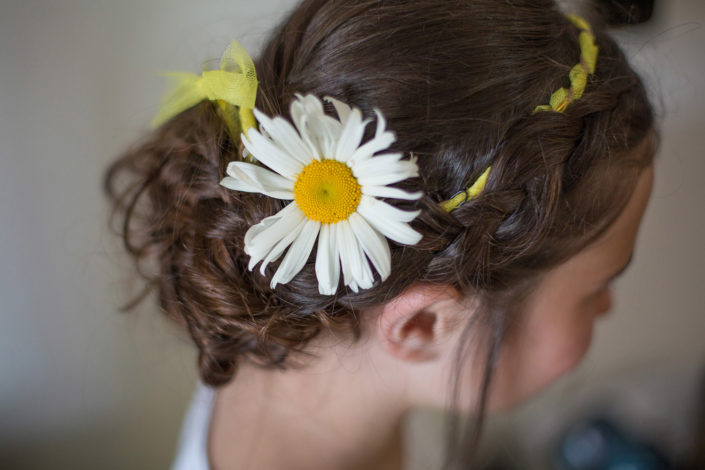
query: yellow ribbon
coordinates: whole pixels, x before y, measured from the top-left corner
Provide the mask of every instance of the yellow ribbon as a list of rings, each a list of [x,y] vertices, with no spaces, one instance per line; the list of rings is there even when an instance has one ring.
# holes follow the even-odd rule
[[[579,37],[579,42],[581,54],[579,63],[572,67],[569,73],[570,88],[561,88],[552,94],[548,105],[542,105],[538,106],[534,109],[534,113],[541,111],[550,111],[563,112],[571,102],[582,97],[587,83],[588,75],[593,74],[595,70],[598,48],[595,43],[595,37],[589,24],[582,18],[576,15],[571,14],[566,17],[577,27],[581,30]]]
[[[163,74],[174,82],[165,95],[158,113],[151,123],[152,127],[158,127],[180,113],[204,100],[214,101],[218,103],[221,114],[233,136],[238,136],[240,131],[245,133],[256,124],[253,112],[258,84],[253,61],[241,45],[236,41],[232,41],[222,55],[219,70],[204,71],[200,76],[185,72],[167,72]]]
[[[440,203],[441,207],[446,211],[449,212],[465,202],[475,197],[483,190],[491,168],[490,165],[477,179],[473,184],[464,190],[454,195],[452,198]]]
[[[580,63],[576,64],[569,72],[569,77],[571,84],[569,89],[561,88],[552,94],[548,105],[541,105],[534,108],[534,113],[541,111],[550,111],[563,112],[571,102],[582,97],[587,83],[587,76],[595,72],[598,49],[595,43],[595,38],[591,28],[587,21],[576,15],[568,14],[567,18],[577,27],[581,30],[578,38],[581,52]],[[450,199],[440,203],[441,207],[448,212],[456,208],[467,201],[474,198],[484,189],[491,166],[489,166],[468,188],[456,194]]]

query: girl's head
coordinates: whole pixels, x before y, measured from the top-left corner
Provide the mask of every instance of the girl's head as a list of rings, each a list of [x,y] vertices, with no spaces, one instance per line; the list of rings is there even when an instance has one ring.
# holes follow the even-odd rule
[[[243,361],[278,369],[300,364],[311,340],[322,334],[346,332],[352,342],[366,336],[378,338],[389,353],[409,363],[426,360],[441,336],[457,347],[457,354],[439,354],[455,364],[454,377],[461,378],[461,363],[481,359],[480,373],[474,376],[479,408],[508,406],[573,366],[585,351],[593,319],[610,307],[606,279],[628,261],[650,189],[655,138],[652,112],[642,84],[612,39],[599,30],[594,31],[600,54],[583,96],[561,112],[532,112],[568,81],[569,69],[580,62],[579,31],[551,1],[437,0],[304,0],[276,30],[255,62],[259,83],[256,107],[266,114],[286,116],[296,93],[330,96],[361,109],[366,117],[374,117],[374,107],[382,111],[397,139],[391,150],[416,155],[420,176],[400,184],[406,190],[424,192],[421,200],[394,202],[397,207],[422,210],[411,226],[423,236],[414,247],[391,243],[392,272],[386,280],[356,293],[340,285],[336,296],[319,295],[312,257],[292,281],[269,288],[277,262],[271,264],[265,276],[247,269],[248,257],[243,250],[244,233],[254,224],[282,209],[288,202],[252,193],[235,192],[218,185],[229,162],[242,159],[240,142],[232,138],[213,103],[205,101],[173,118],[116,161],[106,175],[106,187],[122,220],[125,244],[140,266],[150,262],[150,271],[139,269],[158,292],[164,313],[185,326],[198,347],[200,376],[204,382],[218,386],[232,379]],[[492,170],[481,194],[449,213],[438,206],[477,178],[491,164]]]

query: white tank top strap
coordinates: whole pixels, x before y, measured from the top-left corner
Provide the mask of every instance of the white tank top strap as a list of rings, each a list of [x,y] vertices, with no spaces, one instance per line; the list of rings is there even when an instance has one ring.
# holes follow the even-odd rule
[[[205,385],[199,381],[197,388],[184,418],[178,444],[176,457],[170,470],[210,470],[211,466],[208,460],[207,446],[208,442],[208,432],[211,419],[215,393],[214,389]]]

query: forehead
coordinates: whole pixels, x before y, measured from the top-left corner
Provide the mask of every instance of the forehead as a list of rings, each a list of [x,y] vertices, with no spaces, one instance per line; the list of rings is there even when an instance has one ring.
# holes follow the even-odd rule
[[[653,182],[653,166],[649,165],[639,176],[634,190],[626,206],[615,220],[599,238],[563,263],[548,272],[534,294],[536,302],[556,302],[557,296],[563,299],[569,294],[579,296],[596,287],[622,268],[629,261],[633,251],[641,221],[651,193]]]
[[[612,225],[592,244],[585,249],[581,256],[592,256],[601,253],[615,259],[617,263],[626,263],[633,250],[640,225],[653,187],[654,173],[653,165],[649,165],[641,172],[634,191],[624,209]]]
[[[612,267],[624,267],[632,255],[639,228],[652,191],[654,179],[654,156],[658,143],[658,135],[651,131],[634,150],[638,160],[650,162],[642,169],[630,198],[620,214],[605,231],[594,241],[570,259],[568,263],[585,261],[586,265],[591,261],[604,269]]]

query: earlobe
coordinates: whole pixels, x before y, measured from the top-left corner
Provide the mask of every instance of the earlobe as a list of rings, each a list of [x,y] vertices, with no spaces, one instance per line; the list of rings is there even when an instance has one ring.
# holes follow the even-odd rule
[[[380,314],[378,322],[379,337],[382,345],[388,352],[399,359],[412,362],[424,362],[434,360],[440,356],[444,347],[443,340],[449,330],[448,326],[452,321],[453,308],[451,304],[456,303],[459,296],[456,290],[446,286],[434,286],[414,285],[384,306]]]

